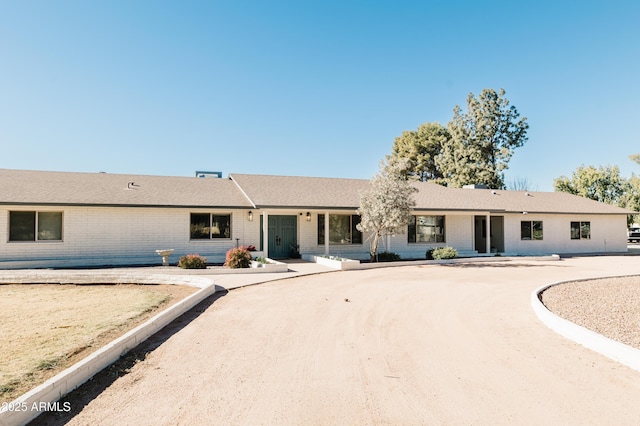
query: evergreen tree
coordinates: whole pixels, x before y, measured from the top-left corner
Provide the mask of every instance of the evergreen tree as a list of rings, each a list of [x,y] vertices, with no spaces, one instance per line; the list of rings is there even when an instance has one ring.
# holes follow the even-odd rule
[[[451,137],[436,158],[436,166],[442,175],[441,182],[448,186],[459,187],[466,184],[485,184],[492,188],[501,189],[505,187],[504,178],[504,170],[508,168],[508,163],[512,156],[514,149],[523,145],[527,140],[528,124],[525,117],[521,118],[515,106],[510,106],[502,88],[498,93],[492,89],[484,89],[476,99],[471,92],[467,99],[467,111],[463,112],[459,106],[454,107],[454,115],[447,127]]]
[[[393,156],[407,159],[409,162],[408,169],[410,174],[415,176],[422,181],[442,179],[442,175],[436,165],[436,156],[440,154],[443,145],[447,144],[450,138],[450,134],[446,128],[437,122],[421,124],[416,131],[404,131],[401,136],[396,138],[392,150]]]

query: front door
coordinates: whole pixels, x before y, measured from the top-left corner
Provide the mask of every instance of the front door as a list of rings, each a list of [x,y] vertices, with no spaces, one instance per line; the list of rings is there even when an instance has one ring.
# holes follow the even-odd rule
[[[297,243],[297,216],[293,215],[289,216],[273,215],[268,215],[268,257],[276,259],[288,258],[291,246]]]

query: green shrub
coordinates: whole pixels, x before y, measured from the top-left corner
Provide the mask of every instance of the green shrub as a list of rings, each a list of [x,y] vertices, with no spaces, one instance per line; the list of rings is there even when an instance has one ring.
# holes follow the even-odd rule
[[[299,245],[294,243],[291,243],[290,245],[289,254],[289,258],[296,259],[302,258],[301,257],[301,255],[299,251]]]
[[[377,256],[377,261],[380,262],[388,262],[397,261],[401,259],[401,256],[396,253],[387,251],[383,251],[385,252],[378,253]]]
[[[431,248],[426,251],[426,260],[433,260],[433,253],[435,249],[436,248]]]
[[[178,265],[180,268],[187,269],[206,269],[206,257],[195,254],[188,254],[188,255],[180,257]]]
[[[251,264],[252,256],[248,249],[243,246],[238,247],[230,249],[226,254],[226,258],[224,266],[234,269],[239,268],[249,268]]]
[[[437,260],[446,259],[451,259],[456,258],[458,254],[456,249],[455,249],[451,247],[439,247],[441,248],[437,248],[432,251],[432,258]]]

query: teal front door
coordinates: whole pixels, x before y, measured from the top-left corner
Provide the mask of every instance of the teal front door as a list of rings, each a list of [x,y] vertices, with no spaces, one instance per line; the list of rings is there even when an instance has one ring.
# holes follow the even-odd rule
[[[268,216],[268,257],[275,259],[280,259],[289,257],[291,245],[297,243],[297,217],[294,215],[289,216],[273,215]]]

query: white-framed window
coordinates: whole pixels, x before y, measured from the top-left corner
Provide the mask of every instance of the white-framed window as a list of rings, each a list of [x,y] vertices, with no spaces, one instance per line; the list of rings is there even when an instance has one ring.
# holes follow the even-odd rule
[[[591,233],[590,228],[591,226],[589,221],[577,222],[579,221],[572,221],[570,224],[570,231],[571,239],[574,240],[586,239],[590,239]]]
[[[231,214],[209,213],[191,213],[190,218],[190,240],[231,239]]]
[[[360,223],[360,215],[351,215],[329,214],[329,244],[333,245],[358,244],[362,244],[362,232],[356,229],[356,225]],[[318,245],[324,245],[325,241],[325,231],[324,227],[325,221],[325,214],[318,214],[317,241]]]
[[[28,242],[51,241],[62,241],[63,237],[63,213],[59,211],[9,211],[9,242]]]
[[[430,216],[412,215],[408,224],[408,243],[430,243],[445,242],[445,216]]]

